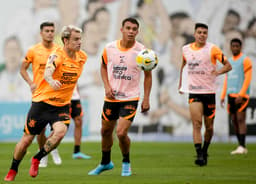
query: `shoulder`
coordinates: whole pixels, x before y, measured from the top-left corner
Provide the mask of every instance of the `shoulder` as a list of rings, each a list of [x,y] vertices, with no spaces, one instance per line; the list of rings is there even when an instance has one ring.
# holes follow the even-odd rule
[[[82,59],[86,60],[88,56],[87,55],[84,51],[80,50],[78,53],[79,57]]]

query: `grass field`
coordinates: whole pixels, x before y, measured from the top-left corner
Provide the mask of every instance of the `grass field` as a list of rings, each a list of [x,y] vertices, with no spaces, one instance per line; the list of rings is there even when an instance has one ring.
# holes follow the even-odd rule
[[[194,165],[195,153],[192,143],[165,143],[143,142],[133,142],[131,149],[131,160],[133,175],[130,177],[121,177],[121,155],[116,140],[112,150],[112,160],[116,166],[113,170],[104,172],[98,176],[88,176],[87,173],[99,163],[101,155],[99,142],[87,142],[82,144],[82,150],[86,150],[86,153],[93,157],[89,160],[73,160],[71,156],[73,149],[73,143],[63,143],[58,147],[63,161],[62,165],[58,166],[54,165],[50,156],[47,168],[40,168],[40,174],[35,178],[31,178],[28,173],[30,165],[30,159],[38,149],[35,143],[29,147],[28,152],[20,166],[19,172],[14,182],[11,183],[24,184],[104,184],[170,184],[256,184],[256,144],[248,144],[249,153],[246,155],[241,155],[231,156],[229,152],[237,146],[235,144],[213,143],[210,148],[208,166],[204,167],[198,167]],[[0,143],[0,183],[10,183],[2,181],[10,166],[13,151],[15,143]]]

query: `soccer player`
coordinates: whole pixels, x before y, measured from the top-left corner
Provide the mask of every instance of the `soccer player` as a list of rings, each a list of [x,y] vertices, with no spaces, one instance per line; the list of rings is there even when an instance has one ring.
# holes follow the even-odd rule
[[[51,125],[53,130],[51,135],[47,139],[42,149],[32,157],[30,170],[29,171],[30,176],[35,177],[38,175],[38,171],[40,160],[56,147],[57,147],[65,135],[67,131],[70,120],[70,115],[69,111],[71,98],[78,79],[82,71],[87,58],[87,56],[84,52],[80,50],[81,44],[81,29],[71,25],[67,26],[64,26],[61,32],[61,38],[64,44],[63,48],[59,48],[51,54],[45,67],[44,76],[44,80],[39,84],[38,88],[34,93],[32,105],[28,113],[24,129],[24,133],[21,139],[16,145],[10,170],[4,179],[6,181],[13,181],[18,171],[18,167],[25,154],[27,149],[33,141],[34,137],[42,131],[48,123]]]
[[[47,60],[51,53],[52,52],[58,48],[58,46],[57,45],[53,43],[55,32],[55,26],[53,22],[43,22],[40,26],[40,33],[42,41],[39,43],[31,47],[28,51],[22,63],[20,70],[21,75],[30,87],[32,94],[32,102],[34,97],[35,91],[39,89],[38,88],[39,84],[44,80],[44,71]],[[46,140],[45,133],[45,131],[43,131],[37,136],[37,140],[39,145],[40,150],[43,146]],[[61,159],[56,148],[51,153],[54,163],[58,165],[61,164]],[[32,65],[33,77],[33,81],[30,77],[27,71],[30,65],[31,63]],[[47,165],[47,156],[41,160],[40,165],[42,167],[46,167]]]
[[[233,70],[226,75],[221,96],[221,106],[224,107],[226,93],[228,98],[228,104],[227,108],[229,115],[230,113],[232,124],[233,122],[235,132],[238,140],[239,146],[235,150],[231,152],[232,155],[237,154],[247,154],[248,151],[246,147],[246,133],[247,129],[246,124],[246,109],[248,105],[249,99],[250,84],[252,77],[252,63],[251,59],[241,52],[242,46],[242,42],[239,38],[235,38],[231,40],[230,45],[231,51],[233,56],[229,60],[232,66]]]
[[[70,112],[71,110],[71,116],[74,121],[75,124],[74,135],[75,142],[73,156],[72,154],[73,159],[89,159],[92,157],[90,156],[85,154],[80,151],[81,142],[82,134],[83,117],[83,113],[80,99],[80,95],[78,89],[78,87],[76,86],[73,92],[71,103]]]
[[[132,174],[130,160],[130,145],[131,143],[128,134],[128,130],[132,123],[135,116],[139,98],[139,93],[140,89],[139,87],[141,70],[137,67],[135,59],[139,51],[146,47],[135,40],[138,33],[139,25],[138,21],[133,18],[127,18],[123,20],[121,29],[122,35],[122,40],[117,40],[107,44],[103,51],[101,65],[101,76],[104,84],[105,92],[105,98],[102,115],[102,126],[101,130],[102,142],[102,156],[101,163],[93,170],[88,173],[88,175],[99,175],[102,171],[112,169],[114,165],[111,160],[111,148],[113,144],[113,131],[117,123],[116,131],[119,142],[119,146],[123,156],[122,163],[122,176],[129,176]],[[150,107],[149,99],[152,83],[152,76],[151,71],[144,71],[144,95],[141,107],[141,112],[147,112]]]
[[[181,92],[189,92],[189,108],[192,121],[193,125],[193,139],[195,148],[197,155],[195,162],[196,165],[202,166],[207,165],[208,148],[211,142],[213,134],[213,125],[214,121],[216,104],[215,101],[215,85],[216,77],[231,70],[232,68],[226,57],[225,57],[220,49],[215,45],[211,43],[207,42],[208,32],[208,25],[201,23],[196,23],[194,32],[195,42],[186,45],[182,48],[183,56],[183,62],[181,66],[179,88]],[[204,118],[205,131],[204,136],[204,143],[202,147],[202,138],[201,134],[202,124],[202,118]],[[217,71],[216,64],[217,60],[224,65]],[[183,79],[182,77],[183,73],[183,69],[187,64],[186,69],[187,78]],[[185,84],[186,82],[187,86],[185,87],[180,84]],[[184,87],[183,89],[180,87]]]

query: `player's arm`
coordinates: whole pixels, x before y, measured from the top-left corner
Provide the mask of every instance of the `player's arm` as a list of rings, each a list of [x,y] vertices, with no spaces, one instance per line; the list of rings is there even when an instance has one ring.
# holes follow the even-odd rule
[[[115,99],[114,91],[112,89],[109,82],[108,78],[107,63],[106,51],[105,48],[102,56],[101,67],[101,76],[104,86],[105,90],[105,94],[106,98],[111,99]]]
[[[53,79],[53,76],[52,76],[56,68],[55,61],[57,57],[55,56],[57,55],[51,55],[48,60],[46,66],[44,74],[44,78],[51,87],[55,90],[59,89],[60,88],[62,84],[61,85],[60,81],[56,80]]]
[[[227,81],[228,77],[226,73],[225,77],[222,90],[221,95],[221,99],[220,103],[222,108],[224,107],[226,92],[227,94]]]
[[[141,106],[141,112],[147,112],[150,108],[150,102],[149,104],[150,97],[150,93],[152,86],[152,75],[151,71],[144,71],[144,95],[143,100]]]
[[[232,68],[232,67],[230,63],[226,57],[218,47],[214,46],[213,47],[211,51],[211,59],[213,64],[216,64],[216,60],[220,61],[223,65],[219,70],[212,71],[212,75],[213,74],[217,76],[225,73],[233,69]]]
[[[241,89],[239,93],[239,96],[243,97],[246,96],[246,91],[248,90],[252,77],[252,64],[251,60],[247,57],[248,58],[245,58],[243,63],[244,69],[244,81]]]
[[[186,60],[184,56],[183,57],[182,64],[180,70],[180,74],[178,87],[179,93],[183,93],[180,91],[182,82],[182,77],[183,69],[186,64]]]
[[[35,83],[34,84],[27,71],[28,67],[29,69],[30,64],[29,62],[23,61],[20,69],[20,73],[23,78],[28,84],[30,86],[31,92],[35,92],[34,91],[36,88],[37,87]]]

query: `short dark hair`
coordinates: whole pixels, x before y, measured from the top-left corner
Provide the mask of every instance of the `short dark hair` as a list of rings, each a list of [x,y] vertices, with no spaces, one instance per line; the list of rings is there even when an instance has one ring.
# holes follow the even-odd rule
[[[122,28],[124,26],[126,22],[130,22],[137,25],[139,29],[139,23],[135,18],[129,17],[125,19],[122,21]]]
[[[204,28],[208,30],[208,25],[207,25],[203,23],[196,23],[195,26],[195,30],[198,28]]]
[[[53,22],[47,22],[49,21],[45,22],[44,22],[40,24],[40,30],[42,31],[44,27],[50,26],[54,27],[55,26]]]
[[[238,38],[234,38],[230,41],[230,45],[232,45],[232,43],[238,43],[241,47],[242,45],[242,41]]]

